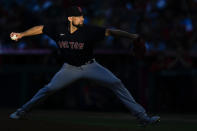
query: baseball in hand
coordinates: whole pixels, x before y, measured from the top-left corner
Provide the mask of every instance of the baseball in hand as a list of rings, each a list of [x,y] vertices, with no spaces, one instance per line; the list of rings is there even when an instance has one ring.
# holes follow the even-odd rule
[[[14,35],[10,38],[13,40],[17,40],[17,36],[15,35]]]

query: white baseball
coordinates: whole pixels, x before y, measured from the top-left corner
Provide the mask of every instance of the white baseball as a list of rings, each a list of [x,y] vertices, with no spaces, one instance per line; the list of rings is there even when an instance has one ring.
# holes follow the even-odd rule
[[[17,38],[16,34],[15,36],[14,34],[11,38],[12,40],[16,40]]]

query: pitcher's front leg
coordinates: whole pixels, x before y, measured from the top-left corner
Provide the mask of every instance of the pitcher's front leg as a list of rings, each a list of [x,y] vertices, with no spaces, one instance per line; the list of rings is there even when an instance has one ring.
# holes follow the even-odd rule
[[[24,114],[28,112],[34,107],[42,102],[49,96],[55,92],[61,89],[66,87],[68,85],[81,77],[81,71],[77,68],[73,68],[75,67],[67,66],[65,63],[59,72],[57,72],[50,82],[50,83],[45,86],[38,91],[32,98],[31,100],[30,100],[15,112],[9,116],[11,117],[9,118],[16,119],[14,118],[20,119],[20,117]]]

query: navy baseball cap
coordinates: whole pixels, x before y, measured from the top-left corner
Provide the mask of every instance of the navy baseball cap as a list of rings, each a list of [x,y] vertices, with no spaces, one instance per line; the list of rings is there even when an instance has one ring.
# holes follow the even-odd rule
[[[69,7],[66,12],[66,16],[68,17],[73,16],[83,16],[84,15],[83,12],[82,8],[78,6],[71,6],[73,7]]]

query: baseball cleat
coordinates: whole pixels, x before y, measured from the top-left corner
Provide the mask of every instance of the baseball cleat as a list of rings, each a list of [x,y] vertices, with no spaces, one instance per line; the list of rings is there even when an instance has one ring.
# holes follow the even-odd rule
[[[139,125],[144,127],[148,125],[154,125],[159,123],[160,121],[160,117],[158,116],[151,116],[153,117],[148,117],[147,119],[139,121]]]
[[[25,111],[23,111],[17,110],[17,111],[13,113],[8,117],[11,119],[15,120],[24,119],[26,114]]]

